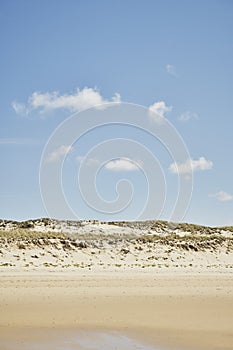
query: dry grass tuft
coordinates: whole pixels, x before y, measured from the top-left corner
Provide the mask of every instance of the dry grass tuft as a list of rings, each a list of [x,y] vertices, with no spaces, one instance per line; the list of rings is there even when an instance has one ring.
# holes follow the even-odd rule
[[[26,240],[45,239],[67,239],[68,236],[66,234],[57,232],[40,232],[28,230],[29,229],[17,228],[19,229],[8,230],[10,231],[0,230],[0,239],[3,238],[5,239],[14,241],[15,240]]]

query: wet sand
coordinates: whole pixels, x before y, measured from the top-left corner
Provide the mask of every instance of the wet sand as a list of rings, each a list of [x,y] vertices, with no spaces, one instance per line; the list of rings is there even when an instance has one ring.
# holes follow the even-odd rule
[[[22,344],[37,338],[40,333],[51,339],[51,332],[58,332],[59,336],[82,330],[117,331],[159,349],[229,349],[233,349],[233,283],[232,274],[227,273],[215,274],[176,274],[143,272],[137,273],[113,273],[107,272],[100,274],[90,272],[82,275],[77,273],[43,274],[35,273],[1,274],[0,281],[0,342],[2,350],[8,349],[15,350],[20,348],[9,348],[9,341]]]

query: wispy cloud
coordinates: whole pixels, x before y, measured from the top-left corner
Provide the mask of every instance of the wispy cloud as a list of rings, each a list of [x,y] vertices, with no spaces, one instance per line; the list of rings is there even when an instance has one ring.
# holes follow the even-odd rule
[[[194,112],[187,111],[178,116],[178,120],[182,122],[187,122],[191,120],[192,119],[198,119],[198,114]]]
[[[28,99],[27,103],[25,104],[15,101],[11,104],[13,108],[17,114],[26,115],[30,114],[33,111],[38,111],[42,114],[51,111],[59,109],[66,109],[71,112],[75,112],[79,111],[84,110],[91,107],[101,108],[104,104],[112,102],[113,103],[118,103],[122,100],[119,93],[115,93],[113,97],[109,100],[104,98],[97,89],[96,89],[86,87],[81,90],[77,89],[74,93],[68,94],[61,94],[57,91],[44,93],[38,92],[34,92]]]
[[[157,102],[156,102],[152,105],[148,107],[150,117],[158,123],[162,123],[165,117],[165,115],[166,113],[171,111],[172,110],[172,106],[167,106],[164,101],[159,101]]]
[[[15,112],[20,115],[25,115],[29,114],[29,108],[25,107],[27,106],[22,103],[19,103],[15,101],[13,101],[12,104],[12,106]]]
[[[50,163],[55,162],[56,162],[65,156],[69,154],[72,150],[72,146],[68,145],[62,145],[49,154],[46,160],[46,161]]]
[[[174,65],[170,64],[168,64],[167,63],[166,68],[167,73],[173,76],[177,77],[177,75]]]
[[[14,145],[18,146],[23,145],[29,145],[38,144],[39,142],[39,140],[28,138],[0,138],[0,145]]]
[[[171,172],[175,174],[189,174],[193,172],[194,171],[203,171],[212,169],[213,165],[213,162],[209,160],[207,160],[203,157],[201,157],[197,160],[189,159],[185,162],[183,163],[175,163],[177,162],[172,163],[169,167],[170,172]]]
[[[105,167],[107,170],[114,171],[138,171],[142,167],[143,163],[141,160],[133,161],[127,158],[120,158],[118,159],[112,160],[107,163],[106,163]]]
[[[233,201],[233,195],[232,195],[228,193],[223,191],[220,191],[214,194],[210,194],[209,197],[215,198],[219,201],[224,202],[229,201]]]

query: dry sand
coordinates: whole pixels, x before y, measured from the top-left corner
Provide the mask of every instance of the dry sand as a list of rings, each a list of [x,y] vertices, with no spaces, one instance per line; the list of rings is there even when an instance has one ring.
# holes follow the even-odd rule
[[[0,297],[0,344],[5,344],[6,340],[17,340],[22,342],[39,335],[37,331],[42,329],[53,330],[62,329],[64,334],[76,329],[86,329],[119,330],[124,333],[129,334],[157,348],[192,349],[233,349],[233,282],[231,274],[224,273],[220,274],[188,275],[157,273],[130,273],[124,272],[99,274],[90,272],[83,275],[72,273],[21,274],[1,274],[0,281],[1,290]],[[0,350],[9,349],[5,346],[1,345]]]
[[[61,345],[66,339],[81,338],[83,333],[88,332],[85,337],[94,342],[98,337],[95,332],[120,332],[109,335],[109,339],[117,339],[120,335],[133,337],[136,345],[122,347],[119,343],[114,347],[103,347],[99,344],[99,350],[152,349],[138,346],[137,339],[155,349],[200,350],[233,349],[233,227],[211,228],[196,225],[180,224],[174,228],[166,222],[152,221],[130,223],[64,222],[47,219],[41,219],[22,223],[0,220],[0,350],[82,349],[97,349],[90,344],[89,348],[80,346],[67,347]],[[41,344],[45,344],[35,348],[32,343]]]

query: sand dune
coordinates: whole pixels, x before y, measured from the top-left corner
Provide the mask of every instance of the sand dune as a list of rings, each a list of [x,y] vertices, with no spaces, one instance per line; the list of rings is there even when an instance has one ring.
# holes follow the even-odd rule
[[[147,270],[163,270],[185,272],[196,271],[213,271],[217,272],[226,271],[231,271],[233,264],[232,254],[233,250],[233,228],[209,228],[201,226],[184,224],[173,226],[165,222],[153,221],[130,223],[102,223],[94,221],[86,222],[75,222],[41,219],[21,223],[5,221],[0,221],[0,271],[58,271],[66,270],[73,271],[107,271],[130,270],[134,271]]]

